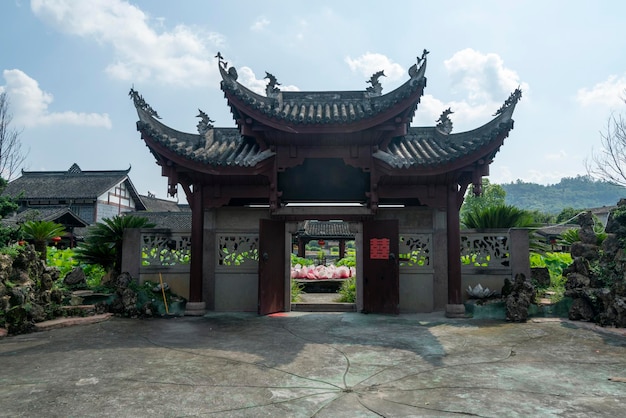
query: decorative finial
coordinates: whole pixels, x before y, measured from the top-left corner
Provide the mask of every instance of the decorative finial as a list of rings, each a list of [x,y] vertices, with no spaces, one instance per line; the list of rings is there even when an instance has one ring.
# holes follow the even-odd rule
[[[129,92],[129,97],[131,97],[136,107],[140,108],[145,111],[152,116],[158,119],[162,119],[160,117],[154,109],[152,109],[150,105],[146,103],[142,96],[132,87]]]
[[[280,91],[280,89],[276,86],[280,86],[280,83],[278,83],[276,77],[270,73],[266,71],[266,76],[263,78],[269,80],[267,85],[266,88],[266,96],[269,97],[275,97]]]
[[[503,105],[495,112],[493,116],[496,116],[502,113],[508,108],[515,105],[521,98],[522,96],[522,92],[520,88],[518,86],[505,101]]]
[[[224,61],[223,57],[219,51],[218,51],[215,57],[216,58],[218,58],[218,61],[221,66],[222,64],[222,66],[225,70],[227,65],[227,62]]]
[[[444,110],[439,118],[436,122],[437,122],[436,128],[441,132],[447,135],[452,132],[453,125],[449,115],[455,113],[449,108]]]
[[[425,63],[426,61],[426,57],[429,53],[429,51],[425,49],[424,49],[420,58],[419,55],[416,59],[416,64],[412,65],[409,69],[408,71],[409,75],[412,79],[416,77],[418,73],[418,69],[422,67]]]
[[[384,71],[384,69],[373,74],[370,79],[365,82],[372,84],[371,85],[371,86],[366,88],[366,90],[370,95],[371,96],[380,96],[382,92],[382,86],[378,79],[382,76],[385,76]]]
[[[217,52],[215,58],[219,58],[218,59],[219,64],[223,70],[226,70],[228,66],[228,62],[226,62],[220,52]],[[229,69],[228,67],[227,73],[233,80],[237,80],[238,76],[236,69],[234,67],[230,67]]]
[[[214,125],[213,126],[214,121],[210,119],[206,113],[199,109],[198,108],[199,113],[196,117],[202,118],[201,119],[197,125],[198,132],[202,135],[205,135],[209,130],[213,129]]]

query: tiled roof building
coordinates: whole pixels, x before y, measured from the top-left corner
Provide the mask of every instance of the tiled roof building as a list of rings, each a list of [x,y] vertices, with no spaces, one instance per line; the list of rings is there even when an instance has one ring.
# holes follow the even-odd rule
[[[73,164],[67,171],[22,171],[21,176],[9,183],[2,194],[16,198],[20,207],[19,211],[47,209],[51,207],[65,208],[87,223],[92,224],[105,218],[132,211],[145,210],[144,204],[128,176],[129,170],[83,171],[77,164]]]
[[[182,188],[192,211],[192,253],[204,255],[205,259],[191,258],[190,301],[215,305],[215,276],[203,273],[203,264],[214,265],[213,242],[207,242],[218,227],[220,208],[266,205],[269,220],[278,222],[303,221],[309,219],[363,222],[363,270],[372,273],[378,268],[370,260],[384,259],[397,264],[397,226],[385,229],[381,209],[390,206],[427,209],[430,213],[422,223],[432,229],[447,224],[446,238],[438,242],[445,243],[449,264],[435,283],[447,282],[448,303],[457,306],[461,299],[459,209],[469,184],[480,194],[482,176],[489,175],[489,166],[513,127],[512,113],[521,96],[520,89],[513,91],[487,124],[470,131],[457,133],[452,130],[451,109],[442,109],[441,117],[430,127],[411,127],[412,121],[426,86],[427,51],[408,69],[408,81],[386,94],[379,80],[385,74],[381,71],[374,73],[362,91],[281,91],[277,78],[268,72],[265,94],[258,94],[240,83],[236,70],[217,53],[222,89],[237,128],[216,128],[207,113],[200,111],[197,133],[182,133],[161,123],[157,112],[132,88],[130,93],[139,117],[136,127],[168,180],[168,193],[173,196]],[[397,297],[397,291],[382,288],[366,290],[363,303],[368,311],[393,311],[399,304],[387,298]],[[280,239],[267,240],[261,219],[259,253],[269,256],[259,261],[261,267],[273,251],[281,251]],[[396,275],[390,282],[397,284],[397,268],[390,265],[380,269],[380,275]],[[275,302],[282,300],[259,283],[259,291]],[[325,203],[358,205],[352,209],[336,209]],[[322,204],[323,208],[311,209],[313,203]],[[282,284],[276,283],[273,291],[279,292]],[[444,212],[444,222],[434,221]],[[283,309],[278,304],[271,309]],[[283,274],[276,270],[274,277]]]

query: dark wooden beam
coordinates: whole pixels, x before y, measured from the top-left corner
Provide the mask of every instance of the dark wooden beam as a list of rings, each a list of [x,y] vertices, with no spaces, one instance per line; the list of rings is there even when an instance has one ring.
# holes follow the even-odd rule
[[[188,198],[192,213],[191,244],[190,279],[189,286],[189,302],[203,302],[203,279],[202,275],[203,269],[203,245],[204,223],[203,190],[203,186],[197,187],[194,184],[194,188],[191,194],[191,199]]]
[[[458,186],[455,182],[448,187],[447,221],[448,261],[448,304],[453,305],[458,305],[462,303],[462,287],[461,264],[461,247],[460,224],[458,205]]]

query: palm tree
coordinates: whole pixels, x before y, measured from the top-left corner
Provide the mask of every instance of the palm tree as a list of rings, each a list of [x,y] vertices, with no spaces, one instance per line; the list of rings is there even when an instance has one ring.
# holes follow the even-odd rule
[[[90,264],[99,264],[114,275],[119,274],[121,269],[122,251],[124,230],[130,228],[150,228],[156,226],[145,218],[133,215],[127,215],[125,216],[117,216],[105,219],[91,227],[84,242],[78,245],[76,249],[76,258],[80,261]]]
[[[461,220],[462,225],[466,228],[473,229],[496,229],[517,227],[521,228],[526,227],[532,227],[536,226],[533,216],[527,211],[523,210],[511,205],[494,205],[469,211],[465,213]]]
[[[47,257],[47,245],[49,240],[53,238],[61,235],[65,232],[65,228],[60,224],[50,221],[27,221],[22,226],[22,230],[25,238],[32,241],[36,251],[38,251],[41,259],[45,261]]]
[[[469,211],[462,216],[461,223],[463,227],[470,229],[497,229],[524,228],[535,229],[538,225],[532,213],[511,205],[504,205],[500,204]],[[548,247],[536,233],[534,230],[529,233],[530,242],[529,244],[531,250],[538,253],[544,253],[548,251]]]

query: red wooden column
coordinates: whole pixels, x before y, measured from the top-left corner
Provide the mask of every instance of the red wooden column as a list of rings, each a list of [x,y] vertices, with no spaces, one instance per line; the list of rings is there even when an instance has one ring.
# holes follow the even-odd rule
[[[460,222],[459,211],[459,192],[457,184],[455,183],[448,187],[447,200],[447,239],[448,261],[448,303],[446,306],[446,316],[451,317],[461,317],[465,316],[465,308],[462,302],[462,285],[461,262]]]
[[[186,306],[185,315],[204,315],[207,306],[203,300],[203,245],[204,225],[203,186],[193,185],[192,199],[190,199],[192,215],[191,224],[191,255],[189,285],[189,301]]]

